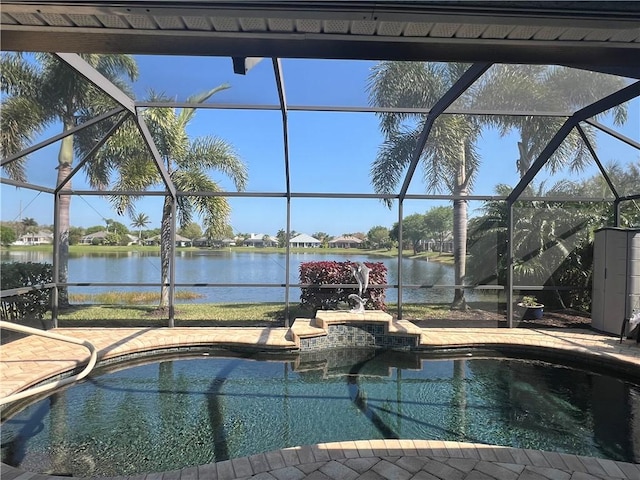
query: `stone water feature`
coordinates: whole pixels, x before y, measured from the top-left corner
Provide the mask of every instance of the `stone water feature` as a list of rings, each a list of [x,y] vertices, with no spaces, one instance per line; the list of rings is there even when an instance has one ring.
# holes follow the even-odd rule
[[[408,320],[394,320],[391,315],[381,310],[365,310],[363,295],[368,287],[369,268],[362,262],[352,266],[352,274],[359,285],[359,294],[349,295],[349,300],[353,307],[349,310],[321,310],[317,311],[314,318],[296,318],[290,328],[288,336],[302,352],[331,348],[350,347],[373,347],[408,350],[419,346],[422,330]]]

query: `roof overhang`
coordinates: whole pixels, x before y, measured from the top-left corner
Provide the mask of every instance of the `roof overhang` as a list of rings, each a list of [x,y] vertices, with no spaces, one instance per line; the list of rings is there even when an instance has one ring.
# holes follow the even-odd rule
[[[502,2],[460,1],[442,2],[356,1],[176,1],[10,1],[3,1],[1,16],[1,44],[3,50],[90,53],[117,53],[257,57],[443,61],[542,64],[559,64],[640,78],[640,2],[564,2],[538,1]]]

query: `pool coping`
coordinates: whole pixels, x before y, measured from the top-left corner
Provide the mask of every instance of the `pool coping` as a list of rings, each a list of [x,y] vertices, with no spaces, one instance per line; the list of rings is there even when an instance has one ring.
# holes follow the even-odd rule
[[[135,475],[124,477],[91,477],[134,480],[226,480],[335,479],[365,479],[384,478],[388,479],[429,478],[475,478],[501,480],[561,479],[640,479],[640,465],[631,463],[570,454],[474,443],[431,440],[385,440],[379,439],[324,443],[292,447],[229,460],[165,472]],[[0,463],[0,475],[3,480],[61,480],[68,477],[53,476],[28,472]]]
[[[574,355],[592,359],[594,364],[622,365],[631,372],[640,376],[640,348],[633,339],[619,342],[619,337],[581,329],[423,328],[420,342],[423,350],[514,347],[558,353],[568,358]],[[56,333],[89,340],[99,349],[99,362],[123,356],[162,349],[183,348],[188,346],[258,350],[265,352],[295,352],[295,344],[286,338],[287,328],[266,328],[179,327],[175,328],[55,328]],[[0,395],[4,396],[80,368],[89,359],[85,348],[69,344],[60,344],[52,340],[33,336],[16,340],[2,346],[0,357]],[[387,453],[365,457],[379,459],[371,468],[381,462],[390,469],[410,457],[426,459],[427,465],[436,458],[467,458],[457,456],[458,449],[476,458],[479,468],[489,468],[484,462],[515,472],[517,476],[497,476],[492,478],[516,478],[532,473],[526,468],[555,468],[549,459],[540,460],[541,465],[530,459],[550,456],[557,461],[558,453],[523,450],[510,447],[424,440],[401,440],[392,446],[394,454]],[[640,466],[592,457],[570,456],[558,464],[564,472],[580,472],[600,478],[640,478]],[[247,466],[247,461],[235,459],[205,466],[187,468],[177,472],[139,476],[148,480],[216,478],[224,479],[249,478],[278,469],[236,476],[235,464]],[[345,459],[354,458],[355,452],[372,450],[373,440],[356,441],[280,450],[280,456],[297,454],[299,460],[302,451],[313,450],[342,451]],[[2,480],[26,480],[36,475],[2,464]],[[322,470],[340,469],[337,465],[327,466],[331,462],[341,462],[330,457],[316,469],[326,476]],[[404,451],[403,442],[414,442],[407,451],[423,452],[409,455]],[[500,466],[505,460],[513,459],[518,468]],[[312,464],[320,463],[316,460],[306,463],[309,477],[313,475]],[[281,471],[282,478],[300,478],[292,471],[292,477]],[[497,451],[510,453],[501,457],[495,456]],[[60,478],[38,475],[37,479]],[[598,476],[593,472],[605,472],[605,476]],[[287,468],[295,465],[286,465],[279,468]],[[270,478],[280,478],[269,473]],[[250,471],[242,468],[239,473]],[[609,470],[617,475],[611,477]],[[352,453],[344,453],[345,448]]]
[[[538,349],[561,354],[566,357],[573,356],[610,366],[623,365],[640,373],[640,346],[633,340],[624,340],[621,344],[618,337],[582,329],[567,329],[443,328],[422,328],[419,350],[501,347],[515,347],[534,350]],[[186,327],[164,328],[59,328],[51,331],[61,334],[90,341],[97,347],[99,362],[121,356],[155,350],[191,346],[221,347],[270,352],[296,352],[296,344],[287,338],[287,328],[239,327],[235,328],[213,327]],[[2,346],[0,354],[0,397],[4,397],[59,375],[81,368],[90,356],[84,347],[62,343],[52,340],[33,336],[16,340]]]

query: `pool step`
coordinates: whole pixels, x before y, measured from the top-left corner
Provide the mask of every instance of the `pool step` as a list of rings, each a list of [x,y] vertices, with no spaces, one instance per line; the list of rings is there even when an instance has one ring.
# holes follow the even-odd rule
[[[287,339],[294,342],[301,351],[330,347],[351,346],[386,346],[392,348],[407,348],[419,346],[422,330],[408,320],[393,320],[392,316],[385,312],[378,310],[372,310],[361,313],[353,313],[349,311],[333,310],[322,310],[317,312],[315,318],[296,318],[288,331]],[[331,326],[345,325],[346,327],[336,332]],[[348,331],[348,327],[357,327],[358,331]],[[376,324],[383,329],[375,328]],[[327,337],[332,337],[328,341]],[[382,345],[378,342],[382,341]]]

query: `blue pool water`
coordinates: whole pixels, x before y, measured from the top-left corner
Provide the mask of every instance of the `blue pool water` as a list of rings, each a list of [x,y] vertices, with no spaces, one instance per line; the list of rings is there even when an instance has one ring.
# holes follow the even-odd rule
[[[230,354],[167,358],[124,368],[116,366],[34,404],[2,423],[2,461],[30,471],[79,476],[108,476],[172,470],[292,446],[335,441],[380,438],[438,439],[487,443],[587,455],[627,461],[640,461],[640,427],[640,387],[622,380],[544,362],[480,357],[480,352],[456,358],[431,358],[415,353],[350,349],[284,357],[273,355],[257,357]]]

